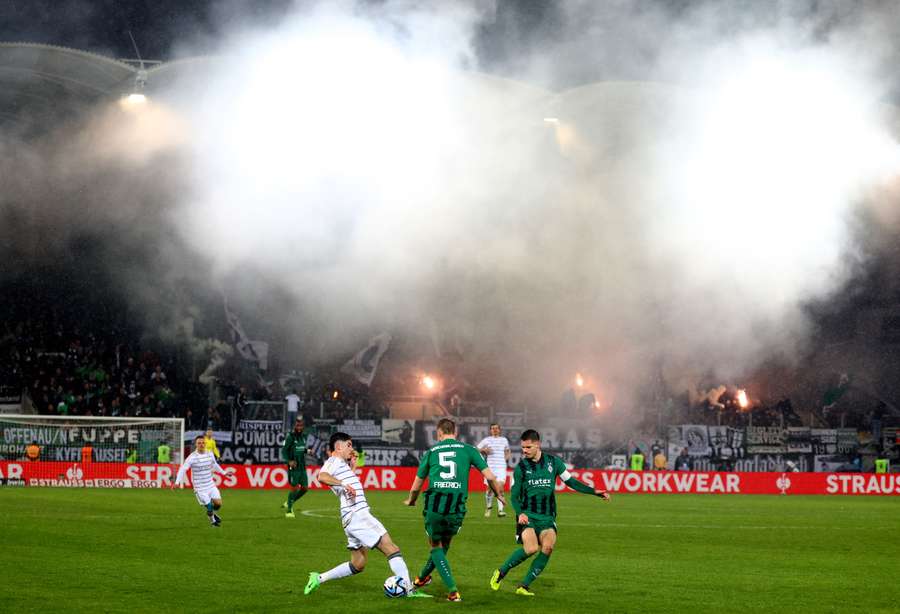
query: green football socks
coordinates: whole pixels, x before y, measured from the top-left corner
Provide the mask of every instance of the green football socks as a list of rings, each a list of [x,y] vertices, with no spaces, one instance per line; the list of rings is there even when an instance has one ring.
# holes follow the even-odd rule
[[[530,556],[524,552],[524,548],[519,548],[513,552],[505,562],[501,565],[499,569],[501,576],[505,576],[510,570],[525,561]]]
[[[445,551],[440,547],[436,547],[431,550],[431,558],[434,563],[434,565],[448,589],[450,593],[457,591],[457,587],[448,562]]]
[[[527,587],[531,584],[544,569],[549,561],[549,555],[539,552],[532,563],[531,567],[522,582],[522,586]]]
[[[434,571],[435,567],[435,563],[431,557],[429,557],[421,571],[418,577],[423,579],[430,575]],[[449,547],[442,547],[445,554],[445,556],[448,551]]]
[[[292,510],[294,503],[305,495],[307,491],[306,489],[300,489],[296,490],[289,490],[287,497],[287,509],[290,513]]]

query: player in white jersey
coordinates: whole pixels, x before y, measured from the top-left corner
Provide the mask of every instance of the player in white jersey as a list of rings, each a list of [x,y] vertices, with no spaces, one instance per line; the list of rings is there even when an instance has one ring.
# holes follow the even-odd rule
[[[490,436],[484,438],[476,446],[481,453],[486,456],[486,461],[489,468],[494,474],[502,489],[506,479],[508,462],[511,457],[509,443],[506,437],[501,436],[501,429],[499,424],[493,422],[490,426]],[[487,489],[485,496],[486,506],[485,517],[490,517],[494,496],[491,490]],[[503,503],[498,499],[498,517],[506,516]]]
[[[206,450],[205,439],[201,434],[194,439],[195,450],[191,453],[180,467],[172,488],[185,482],[188,469],[191,469],[191,481],[198,503],[207,509],[207,515],[212,526],[217,527],[221,525],[221,520],[216,513],[222,506],[222,497],[213,480],[213,471],[225,475],[229,472],[219,465],[213,453]]]
[[[353,449],[351,437],[347,433],[337,432],[331,435],[329,442],[330,456],[323,465],[318,475],[318,482],[331,487],[332,492],[340,499],[341,522],[347,537],[351,560],[320,574],[316,572],[311,572],[304,593],[308,594],[318,588],[321,583],[353,575],[363,571],[367,562],[367,550],[377,548],[386,556],[393,574],[400,577],[405,581],[409,597],[431,597],[425,594],[413,591],[407,566],[398,548],[382,524],[372,515],[360,480],[356,473],[356,453]]]

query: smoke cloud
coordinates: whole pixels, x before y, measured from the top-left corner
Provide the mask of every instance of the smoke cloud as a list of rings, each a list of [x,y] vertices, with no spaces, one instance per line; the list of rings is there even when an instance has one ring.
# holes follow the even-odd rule
[[[650,379],[661,377],[671,392],[737,383],[770,360],[795,361],[815,343],[808,304],[834,299],[866,256],[851,223],[862,207],[884,228],[896,221],[896,189],[900,158],[888,68],[898,57],[890,3],[869,2],[849,10],[846,3],[598,3],[586,1],[515,10],[510,3],[333,3],[300,7],[273,26],[228,31],[201,70],[182,81],[151,92],[156,117],[138,120],[117,110],[114,128],[95,118],[75,139],[61,138],[33,145],[24,156],[2,156],[4,175],[20,177],[13,202],[39,203],[57,230],[48,249],[85,224],[148,227],[157,279],[222,288],[270,333],[286,338],[280,352],[299,362],[344,358],[380,329],[411,338],[435,339],[459,349],[473,369],[496,364],[500,385],[547,404],[558,396],[578,370],[586,374],[603,404],[639,404]],[[87,193],[85,209],[66,210],[74,179]],[[36,175],[51,178],[48,188],[35,189]],[[181,54],[197,53],[187,40]]]

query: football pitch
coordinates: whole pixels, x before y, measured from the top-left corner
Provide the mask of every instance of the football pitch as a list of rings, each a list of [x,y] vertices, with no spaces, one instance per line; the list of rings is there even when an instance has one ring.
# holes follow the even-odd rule
[[[391,572],[382,554],[374,551],[363,574],[324,584],[310,596],[302,595],[308,572],[327,570],[347,558],[335,497],[328,492],[313,491],[299,502],[296,520],[285,519],[280,509],[284,492],[223,490],[222,528],[211,528],[191,491],[4,488],[0,490],[0,570],[0,612],[374,612],[466,610],[484,612],[552,611],[561,612],[896,612],[900,609],[897,586],[900,569],[900,501],[891,497],[715,496],[705,495],[614,495],[611,503],[573,493],[559,496],[559,542],[547,568],[532,586],[535,598],[514,595],[515,585],[527,570],[530,560],[511,572],[498,593],[488,589],[490,574],[515,549],[513,516],[483,518],[483,496],[472,494],[467,519],[448,556],[464,602],[448,603],[438,575],[426,590],[434,600],[390,600],[383,596],[381,584]],[[427,554],[420,509],[402,507],[403,493],[369,492],[372,507],[400,547],[413,575],[419,572]]]

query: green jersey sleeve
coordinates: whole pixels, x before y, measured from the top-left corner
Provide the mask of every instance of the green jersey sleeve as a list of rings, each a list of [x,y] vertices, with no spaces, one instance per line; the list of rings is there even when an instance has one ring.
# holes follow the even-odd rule
[[[429,470],[429,462],[430,450],[424,453],[420,462],[416,475],[420,478],[424,479],[428,476]]]
[[[585,494],[595,494],[594,489],[572,476],[567,481],[566,479],[564,483],[571,488],[577,492]]]
[[[513,476],[513,483],[510,492],[509,501],[513,508],[517,516],[522,513],[524,501],[525,483],[523,466],[521,462],[515,468]]]
[[[558,457],[553,457],[553,465],[556,473],[564,482],[567,486],[578,492],[585,494],[595,494],[594,489],[569,474],[564,461]]]
[[[292,458],[293,438],[293,434],[289,433],[285,438],[283,446],[281,452],[282,457],[285,462],[289,462]]]
[[[473,446],[467,446],[467,451],[468,449],[471,465],[475,466],[480,472],[487,468],[487,464],[485,459],[479,451]]]

